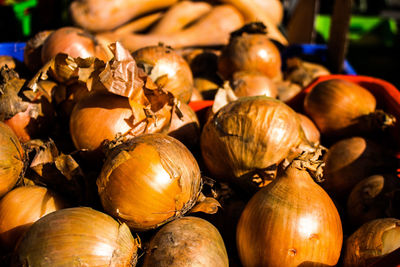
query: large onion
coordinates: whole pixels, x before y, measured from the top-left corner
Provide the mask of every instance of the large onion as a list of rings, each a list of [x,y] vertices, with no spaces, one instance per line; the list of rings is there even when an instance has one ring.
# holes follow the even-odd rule
[[[278,267],[285,266],[332,266],[337,263],[340,255],[343,237],[340,217],[334,203],[322,188],[315,183],[305,168],[309,164],[316,161],[295,160],[284,172],[268,185],[256,193],[247,204],[242,214],[237,227],[237,245],[240,258],[244,267],[255,266],[274,266]]]
[[[182,56],[181,56],[171,48],[163,45],[156,46],[148,46],[135,51],[133,56],[139,66],[142,66],[146,72],[154,82],[165,90],[171,93],[178,99],[186,103],[190,100],[193,88],[193,76],[189,65]]]
[[[2,246],[5,251],[13,251],[18,240],[27,229],[36,221],[42,217],[52,212],[66,207],[67,205],[65,201],[54,192],[50,191],[44,187],[38,186],[21,186],[7,193],[0,201],[0,241]]]
[[[199,167],[194,157],[185,146],[174,138],[161,134],[145,134],[136,137],[115,148],[108,157],[97,180],[98,191],[104,208],[111,215],[128,224],[134,230],[145,230],[155,228],[187,212],[195,203],[200,192],[201,180]]]
[[[162,227],[151,240],[144,261],[143,267],[154,266],[167,267],[171,266],[182,267],[191,266],[218,267],[229,266],[227,253],[225,247],[224,242],[219,232],[213,225],[204,219],[193,217],[182,217],[171,222]]]
[[[17,137],[13,131],[7,125],[0,121],[0,197],[2,196],[12,189],[12,188],[23,175],[24,167],[24,162],[25,158],[23,149]]]
[[[17,248],[12,266],[47,266],[51,267],[62,266],[136,266],[138,243],[133,237],[129,229],[125,224],[121,224],[109,216],[101,212],[85,207],[78,207],[59,210],[51,213],[43,217],[33,224],[22,239]]]
[[[262,175],[266,169],[281,162],[290,152],[305,140],[296,112],[282,102],[278,100],[264,96],[255,96],[253,97],[244,97],[229,103],[220,109],[204,126],[201,136],[201,151],[207,168],[215,178],[226,179],[233,181],[239,181],[239,178],[248,178],[253,179],[255,174]],[[256,185],[261,183],[256,181]]]
[[[364,224],[347,239],[343,259],[343,266],[348,267],[355,267],[368,266],[377,261],[382,257],[400,247],[400,220],[393,218],[385,218],[381,219],[376,219]]]

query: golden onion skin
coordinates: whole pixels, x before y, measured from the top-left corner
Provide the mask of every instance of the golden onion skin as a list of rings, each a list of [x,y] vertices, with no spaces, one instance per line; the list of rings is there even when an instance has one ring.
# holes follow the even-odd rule
[[[66,266],[115,266],[128,267],[136,265],[138,243],[133,237],[129,229],[125,224],[121,224],[106,214],[87,207],[75,207],[56,211],[43,217],[33,224],[24,236],[17,247],[13,261],[12,266],[47,266],[51,267]]]
[[[306,95],[304,103],[304,111],[310,116],[317,126],[322,134],[331,135],[340,135],[347,131],[346,129],[356,124],[357,120],[360,116],[367,115],[375,111],[376,105],[376,99],[368,90],[354,83],[345,80],[335,79],[331,79],[318,84]]]
[[[218,231],[212,224],[205,220],[200,218],[188,216],[177,219],[163,226],[155,235],[151,240],[144,259],[143,267],[157,266],[162,267],[167,267],[171,266],[178,267],[194,266],[215,267],[229,267],[228,257],[223,239]]]
[[[324,190],[314,182],[308,172],[290,166],[285,172],[255,194],[247,204],[242,214],[237,227],[237,245],[240,258],[244,267],[273,266],[279,267],[302,266],[332,266],[337,263],[340,255],[343,237],[341,221],[337,210],[333,202]]]
[[[197,199],[201,186],[200,170],[196,160],[188,149],[180,142],[174,138],[163,134],[144,134],[134,138],[119,146],[108,156],[97,181],[98,190],[102,204],[107,213],[124,222],[132,229],[141,231],[155,228],[173,219],[182,215],[194,205]]]
[[[4,123],[0,121],[0,197],[4,195],[12,189],[22,175],[22,173],[24,170],[24,152],[22,147],[16,135],[11,128]]]
[[[223,179],[234,180],[255,171],[264,169],[280,162],[289,154],[291,149],[296,147],[305,140],[296,112],[280,101],[264,96],[255,96],[253,97],[244,97],[230,103],[221,108],[204,126],[201,136],[201,152],[207,168],[215,178]]]

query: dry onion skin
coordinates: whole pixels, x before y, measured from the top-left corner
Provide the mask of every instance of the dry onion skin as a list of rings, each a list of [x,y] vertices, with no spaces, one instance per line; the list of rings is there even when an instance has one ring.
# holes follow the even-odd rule
[[[4,123],[0,121],[0,198],[13,188],[18,181],[23,175],[24,169],[24,162],[25,158],[24,151],[17,137],[11,128]]]
[[[125,223],[132,229],[141,231],[155,228],[186,213],[196,203],[201,187],[201,179],[199,167],[191,152],[180,142],[174,138],[163,134],[144,134],[131,139],[116,147],[109,154],[97,180],[97,185],[102,205],[106,212]]]
[[[264,95],[269,97],[276,98],[278,94],[278,89],[274,82],[268,77],[258,72],[254,71],[240,71],[234,73],[230,84],[234,92],[237,97],[251,96]]]
[[[307,116],[303,114],[299,113],[298,114],[298,115],[300,119],[301,126],[303,130],[305,136],[308,141],[315,144],[320,142],[320,133],[318,129],[311,119]]]
[[[43,217],[33,224],[26,233],[17,247],[12,265],[11,266],[47,266],[51,267],[64,266],[135,266],[137,259],[137,250],[139,246],[138,241],[134,239],[129,229],[125,224],[121,224],[108,215],[87,207],[77,207],[58,210]]]
[[[212,118],[208,120],[203,129],[200,142],[202,156],[206,166],[213,178],[234,181],[244,180],[246,183],[249,178],[259,186],[263,186],[265,181],[260,181],[254,177],[255,174],[261,175],[270,167],[280,163],[285,158],[288,156],[292,149],[298,147],[301,143],[306,142],[304,136],[297,113],[284,103],[278,100],[264,96],[256,96],[252,97],[243,97],[229,103],[220,109]]]
[[[188,216],[176,219],[160,228],[160,229],[151,240],[144,259],[143,267],[154,266],[166,267],[173,266],[180,267],[193,266],[216,267],[229,266],[228,257],[222,237],[218,231],[212,224],[205,220],[200,218]]]
[[[346,244],[343,256],[343,267],[354,267],[369,266],[391,252],[400,247],[400,220],[395,218],[382,218],[380,219],[373,220],[364,224],[359,228],[346,240]]]
[[[306,114],[310,116],[317,126],[322,134],[328,136],[342,136],[355,135],[371,131],[379,127],[383,127],[387,124],[393,123],[394,118],[390,116],[386,116],[382,111],[375,111],[376,105],[376,99],[367,89],[355,83],[340,79],[331,79],[317,84],[306,96],[304,102],[304,109]]]
[[[137,50],[132,54],[138,65],[142,67],[152,80],[166,91],[170,92],[178,99],[183,102],[188,103],[191,97],[193,88],[193,76],[189,65],[186,60],[170,47],[162,45],[156,46],[147,46]]]
[[[269,184],[254,195],[247,204],[242,214],[237,227],[237,245],[240,258],[244,267],[259,266],[334,266],[339,260],[343,237],[341,221],[337,210],[333,202],[326,192],[315,182],[305,167],[318,162],[312,159],[308,162],[301,159],[295,159],[288,167]]]
[[[218,71],[224,79],[228,79],[232,76],[234,72],[241,71],[257,71],[272,79],[280,79],[282,75],[281,70],[281,57],[280,52],[276,45],[271,41],[265,33],[265,26],[258,23],[254,23],[243,26],[243,28],[231,33],[231,37],[228,44],[223,48],[218,60]]]
[[[4,250],[9,251],[14,250],[16,243],[22,235],[31,225],[42,217],[54,211],[68,207],[66,201],[54,192],[42,186],[22,186],[14,189],[7,193],[0,201],[0,241]]]

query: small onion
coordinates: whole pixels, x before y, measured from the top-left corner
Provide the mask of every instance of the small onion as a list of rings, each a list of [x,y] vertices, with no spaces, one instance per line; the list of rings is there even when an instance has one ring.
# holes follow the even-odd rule
[[[151,240],[144,261],[143,267],[154,266],[167,267],[171,266],[182,267],[191,266],[218,267],[229,266],[227,253],[225,247],[223,239],[217,229],[210,223],[204,219],[193,217],[181,217],[167,224],[160,229]]]
[[[247,204],[242,214],[237,227],[237,245],[240,258],[244,267],[271,266],[334,266],[338,261],[340,255],[343,237],[341,221],[337,210],[332,200],[322,188],[314,182],[300,160],[294,160],[288,168],[268,185],[256,193]]]
[[[190,148],[195,146],[199,143],[200,137],[200,123],[195,112],[189,105],[184,103],[180,103],[179,108],[179,112],[180,110],[182,117],[180,118],[175,111],[172,116],[170,126],[168,130],[168,135],[169,135],[177,139]]]
[[[148,46],[137,50],[132,54],[138,66],[142,66],[151,79],[158,85],[159,85],[165,90],[173,94],[178,99],[183,102],[188,103],[191,97],[193,88],[193,76],[189,65],[182,56],[181,56],[171,48],[163,45],[156,46]]]
[[[25,161],[24,151],[17,137],[10,127],[4,123],[0,121],[0,197],[1,197],[11,190],[17,182],[23,175],[24,169],[24,159]]]
[[[243,97],[229,103],[220,109],[212,118],[208,120],[203,129],[200,142],[202,155],[207,168],[214,178],[235,181],[252,179],[254,175],[274,165],[279,163],[288,156],[292,149],[305,142],[304,134],[301,128],[300,122],[295,111],[282,102],[278,100],[264,96],[256,96],[252,97]]]
[[[138,243],[133,237],[129,229],[125,224],[121,224],[109,216],[101,212],[85,207],[77,207],[58,210],[43,217],[32,225],[23,237],[16,250],[12,266],[82,266],[136,266]]]
[[[240,97],[247,96],[251,96],[264,95],[269,97],[276,98],[278,94],[278,89],[274,82],[268,77],[258,72],[252,71],[240,71],[234,73],[231,82],[231,86],[236,96]]]
[[[400,220],[393,218],[384,218],[373,220],[364,224],[357,230],[346,240],[346,244],[344,252],[343,263],[343,267],[353,267],[370,266],[370,265],[391,252],[400,247]]]
[[[257,71],[272,79],[280,79],[282,75],[281,70],[281,57],[280,52],[276,45],[270,40],[263,30],[265,28],[257,29],[255,32],[261,32],[259,33],[254,33],[254,30],[247,33],[245,28],[244,28],[232,33],[228,44],[224,47],[218,60],[218,71],[226,81],[232,76],[234,72],[243,70],[250,71]],[[254,26],[261,27],[256,24],[249,24]],[[249,27],[248,25],[243,27]]]
[[[66,207],[67,205],[65,201],[60,196],[44,187],[38,186],[21,186],[23,187],[18,187],[7,193],[0,201],[0,242],[3,248],[8,251],[12,251],[19,239],[28,228],[35,222],[42,217],[52,212]]]
[[[315,144],[320,142],[320,133],[318,129],[311,119],[307,116],[303,114],[299,113],[297,115],[299,116],[302,129],[307,140]]]
[[[143,134],[127,141],[114,149],[108,156],[97,181],[98,190],[102,204],[106,212],[124,222],[133,229],[140,231],[155,228],[186,213],[196,202],[200,191],[201,181],[199,166],[190,151],[180,142],[174,138],[163,134]]]

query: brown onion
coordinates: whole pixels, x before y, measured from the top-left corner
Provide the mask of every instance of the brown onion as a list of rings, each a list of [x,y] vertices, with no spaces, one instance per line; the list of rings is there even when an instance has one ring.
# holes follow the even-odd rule
[[[121,224],[109,216],[103,213],[87,207],[77,207],[58,210],[43,217],[33,224],[26,233],[17,247],[14,259],[12,266],[53,266],[136,266],[138,242],[133,237],[129,229],[125,224]]]
[[[182,117],[178,116],[177,112],[174,112],[172,116],[170,126],[168,130],[168,135],[173,137],[177,139],[187,146],[192,147],[196,146],[199,142],[200,138],[200,123],[195,112],[189,105],[184,103],[180,103],[179,108],[179,112]]]
[[[43,64],[47,63],[51,59],[59,53],[64,53],[74,58],[81,57],[81,58],[96,57],[104,61],[108,61],[108,57],[106,53],[101,46],[97,44],[94,36],[82,29],[74,27],[62,27],[51,33],[45,40],[42,47],[41,52],[41,59]]]
[[[359,133],[371,131],[370,127],[378,127],[373,121],[381,116],[375,112],[376,104],[376,98],[366,89],[355,83],[340,79],[332,79],[330,80],[322,81],[312,88],[311,92],[306,95],[304,102],[304,111],[313,119],[323,135],[355,135]],[[380,120],[377,120],[378,125],[381,125]],[[385,123],[385,116],[382,121]]]
[[[393,218],[385,218],[373,220],[364,224],[347,239],[345,249],[344,251],[343,266],[347,267],[370,266],[370,265],[391,252],[400,247],[400,220]]]
[[[0,242],[4,250],[8,251],[12,251],[20,237],[26,232],[32,224],[42,217],[52,212],[66,207],[67,205],[65,201],[60,196],[44,187],[38,186],[21,186],[23,187],[18,187],[7,193],[0,201]]]
[[[244,267],[255,266],[334,266],[338,261],[340,255],[343,237],[341,221],[337,210],[332,200],[320,186],[315,183],[305,167],[314,161],[294,160],[288,167],[269,184],[256,193],[247,204],[242,214],[237,227],[237,243],[239,255]]]
[[[24,169],[24,162],[25,158],[24,151],[17,137],[10,127],[4,123],[0,121],[0,197],[1,197],[11,190],[17,182],[23,175]]]
[[[281,58],[279,50],[276,46],[268,37],[264,32],[264,28],[257,24],[250,24],[245,26],[241,29],[232,33],[229,43],[224,47],[218,61],[218,71],[224,79],[229,79],[234,72],[243,70],[250,71],[257,71],[272,79],[280,79],[282,74],[281,71]],[[248,30],[249,27],[252,31]]]
[[[353,188],[358,182],[367,177],[380,168],[384,168],[390,166],[392,160],[390,157],[390,153],[385,151],[383,147],[372,141],[361,137],[351,137],[339,141],[330,146],[328,151],[324,157],[324,161],[326,164],[324,171],[324,175],[325,181],[323,186],[331,196],[337,200],[345,200],[348,196]]]
[[[247,96],[251,96],[264,95],[269,97],[276,98],[278,94],[278,89],[274,82],[268,77],[258,72],[254,71],[240,71],[234,73],[231,82],[231,86],[236,96],[240,97]]]
[[[178,99],[183,102],[188,103],[191,97],[193,88],[193,76],[189,65],[182,56],[181,56],[171,48],[163,45],[156,46],[148,46],[137,50],[132,54],[138,65],[143,67],[145,71],[154,82],[165,90],[173,94]]]
[[[320,133],[318,129],[311,119],[305,115],[300,113],[297,113],[297,114],[300,119],[300,123],[303,130],[305,136],[308,141],[315,144],[320,142]]]
[[[151,266],[169,267],[170,266],[182,267],[191,266],[199,266],[218,267],[229,266],[228,257],[222,237],[216,228],[210,223],[204,219],[193,217],[181,217],[167,224],[160,229],[151,240],[145,256],[143,265],[144,267]]]
[[[155,228],[186,213],[195,203],[200,192],[201,180],[199,167],[194,157],[184,145],[174,138],[163,134],[143,134],[127,141],[114,149],[108,157],[97,180],[98,191],[104,208],[108,213],[122,221],[135,230],[145,230]]]
[[[276,82],[277,87],[278,91],[278,94],[277,98],[282,101],[286,103],[290,101],[291,99],[297,95],[302,91],[302,87],[297,84],[293,83],[289,81],[283,80],[284,81],[280,81]]]
[[[392,217],[398,217],[400,214],[398,208],[398,194],[400,187],[400,183],[397,177],[389,174],[382,175],[380,174],[376,174],[363,179],[352,189],[347,201],[347,217],[352,226],[358,227],[365,223],[379,218]]]
[[[264,96],[255,96],[253,97],[244,97],[229,103],[223,107],[205,124],[201,136],[201,150],[204,161],[207,168],[211,173],[213,178],[223,179],[227,179],[231,181],[239,181],[241,180],[249,182],[254,178],[254,182],[261,186],[265,179],[255,179],[254,175],[261,175],[270,167],[280,163],[282,160],[288,156],[292,149],[296,147],[305,141],[304,135],[298,118],[296,112],[282,102],[278,100]]]

